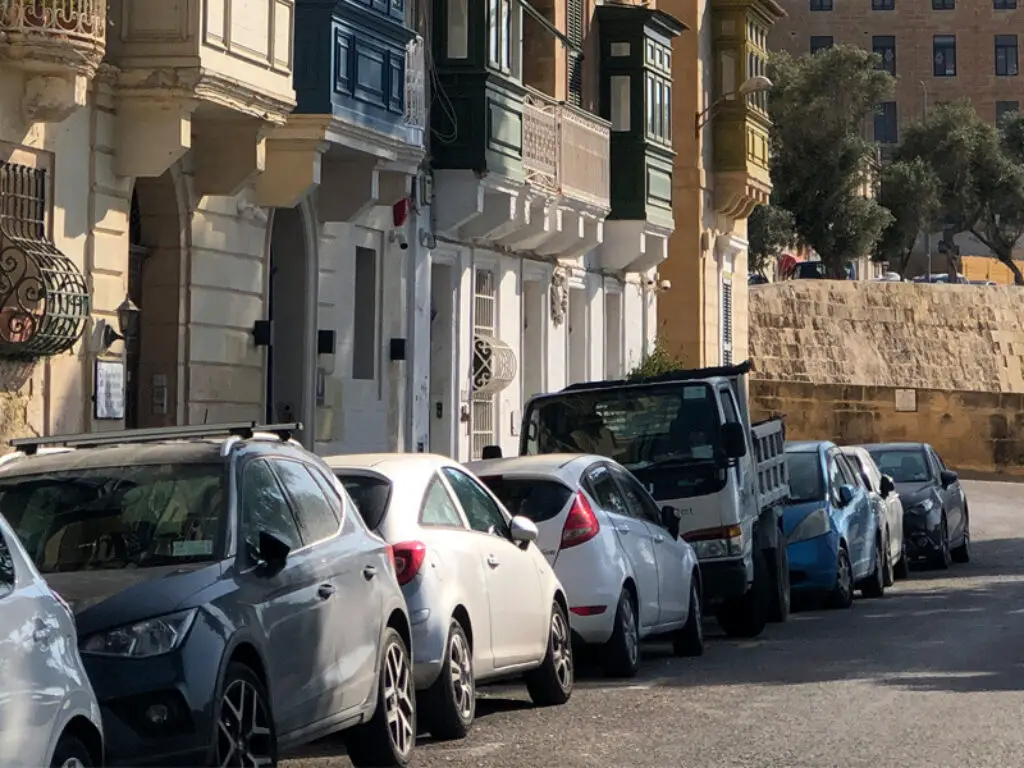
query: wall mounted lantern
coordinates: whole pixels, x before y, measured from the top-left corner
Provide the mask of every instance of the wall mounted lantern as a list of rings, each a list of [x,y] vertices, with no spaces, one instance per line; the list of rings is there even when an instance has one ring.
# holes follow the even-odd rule
[[[126,297],[116,310],[118,329],[116,330],[104,320],[102,344],[104,350],[108,349],[117,341],[122,341],[135,336],[138,330],[138,321],[141,310],[130,298]]]

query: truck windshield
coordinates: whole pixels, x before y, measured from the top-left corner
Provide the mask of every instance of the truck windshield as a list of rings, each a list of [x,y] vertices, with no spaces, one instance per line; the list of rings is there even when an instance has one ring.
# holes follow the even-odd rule
[[[663,385],[646,385],[577,391],[542,398],[531,404],[527,416],[527,428],[522,445],[524,454],[540,454],[560,452],[578,452],[602,455],[615,460],[632,470],[670,464],[714,464],[719,455],[721,421],[714,392],[706,383],[672,383]]]

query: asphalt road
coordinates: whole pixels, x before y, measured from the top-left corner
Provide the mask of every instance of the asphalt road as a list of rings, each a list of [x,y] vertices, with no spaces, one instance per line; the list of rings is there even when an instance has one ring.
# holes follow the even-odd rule
[[[523,689],[513,685],[482,689],[474,731],[462,742],[436,744],[422,738],[412,763],[419,768],[522,768],[557,765],[561,768],[848,768],[894,766],[905,768],[1007,768],[1024,765],[1024,540],[1022,534],[1024,485],[965,481],[972,517],[973,561],[944,572],[916,571],[877,601],[858,599],[849,611],[812,611],[797,613],[785,625],[771,625],[758,640],[739,642],[712,636],[703,658],[678,660],[658,644],[646,647],[640,677],[621,684],[582,670],[572,700],[562,708],[533,709]],[[348,768],[342,749],[329,740],[312,746],[284,764],[291,768]]]

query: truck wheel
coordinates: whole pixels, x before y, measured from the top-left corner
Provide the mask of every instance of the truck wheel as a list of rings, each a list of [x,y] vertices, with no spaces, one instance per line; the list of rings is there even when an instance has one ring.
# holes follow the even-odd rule
[[[765,550],[755,548],[753,552],[754,570],[754,581],[749,590],[742,596],[723,603],[715,615],[726,636],[740,638],[754,638],[762,633],[768,621],[771,598],[771,578]]]
[[[788,557],[788,549],[784,541],[780,541],[779,546],[771,552],[771,560],[774,567],[773,573],[772,596],[769,612],[769,621],[777,623],[787,622],[790,613],[791,603],[791,590]]]

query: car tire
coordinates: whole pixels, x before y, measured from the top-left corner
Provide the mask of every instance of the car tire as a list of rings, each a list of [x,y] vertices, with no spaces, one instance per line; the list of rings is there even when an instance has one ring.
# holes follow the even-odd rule
[[[467,635],[458,620],[453,618],[450,624],[441,672],[437,679],[424,693],[421,698],[426,706],[418,708],[432,737],[440,741],[462,739],[468,734],[475,716],[476,694],[472,653]]]
[[[884,542],[880,537],[876,537],[874,559],[874,566],[870,575],[861,583],[861,592],[864,598],[879,598],[885,595],[885,577],[887,556]]]
[[[837,579],[835,587],[827,596],[826,603],[829,608],[838,609],[847,609],[852,606],[854,597],[854,590],[852,566],[849,555],[845,546],[841,544],[837,554]]]
[[[775,623],[782,623],[788,620],[791,609],[791,587],[788,556],[788,548],[784,540],[780,538],[778,547],[772,551],[771,560],[774,567],[773,591],[771,604],[769,610],[769,621]]]
[[[952,560],[950,548],[948,525],[946,518],[943,517],[940,524],[940,544],[939,551],[932,556],[931,561],[934,568],[941,570],[945,570],[950,567]]]
[[[50,764],[52,768],[93,768],[97,764],[84,743],[72,734],[66,732],[61,735],[56,747]]]
[[[909,557],[906,551],[905,541],[901,547],[900,559],[894,566],[894,576],[896,580],[901,580],[909,578],[910,574],[910,562]]]
[[[771,584],[773,580],[769,571],[767,552],[755,545],[752,555],[754,562],[754,581],[749,590],[743,595],[723,603],[716,612],[716,619],[728,637],[749,639],[759,636],[767,625],[771,598]]]
[[[547,650],[543,661],[539,667],[524,674],[527,691],[536,706],[558,706],[566,703],[571,696],[574,684],[574,669],[571,639],[569,625],[565,613],[556,601],[552,607],[548,636]]]
[[[639,668],[640,650],[640,643],[636,602],[628,589],[622,589],[617,606],[614,629],[611,638],[602,648],[602,666],[607,677],[632,678],[637,674]]]
[[[213,765],[231,765],[232,754],[237,754],[240,747],[245,751],[244,757],[252,764],[277,765],[278,755],[277,734],[267,689],[257,674],[247,665],[237,662],[230,662],[223,678],[214,712]]]
[[[372,718],[367,722],[351,729],[345,735],[348,758],[356,768],[370,768],[389,766],[403,767],[408,765],[416,737],[416,718],[415,695],[410,655],[406,644],[399,633],[392,627],[388,627],[383,637],[376,704]]]
[[[703,630],[703,619],[700,594],[697,589],[694,576],[691,580],[688,617],[684,626],[673,635],[673,651],[676,656],[695,657],[702,656],[705,649],[705,642]]]
[[[971,548],[970,535],[969,518],[965,522],[965,526],[962,543],[951,551],[951,561],[962,564],[971,562]]]
[[[884,541],[885,564],[884,579],[884,586],[888,588],[893,586],[895,582],[895,565],[892,559],[891,550],[891,538],[887,529]]]

